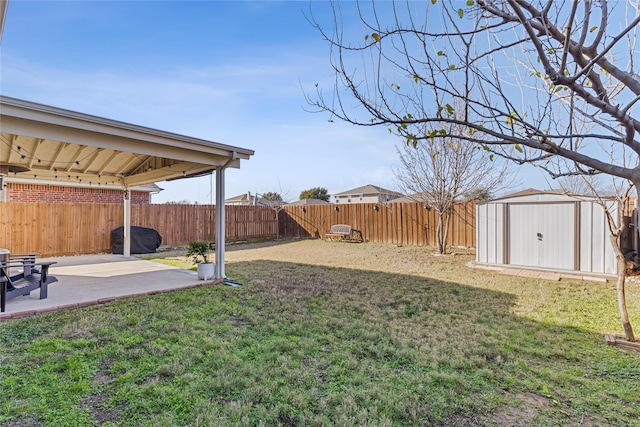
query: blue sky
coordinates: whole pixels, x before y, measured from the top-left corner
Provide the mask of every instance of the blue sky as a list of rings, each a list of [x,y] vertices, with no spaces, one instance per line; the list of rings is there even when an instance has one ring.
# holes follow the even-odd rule
[[[330,28],[332,15],[329,3],[321,1],[44,1],[10,0],[2,41],[0,94],[255,150],[254,157],[226,174],[226,198],[245,193],[279,192],[289,201],[297,200],[301,191],[313,187],[326,187],[330,194],[369,184],[396,190],[393,168],[399,166],[395,146],[399,141],[384,128],[370,129],[328,120],[328,115],[308,113],[304,93],[314,91],[316,83],[330,91],[333,84],[328,47],[304,16],[311,10],[318,21]],[[158,183],[165,190],[153,197],[153,202],[182,201],[209,203],[212,198],[209,177]],[[341,2],[345,24],[358,25],[352,2]],[[545,186],[540,173],[519,176],[529,183],[520,187]]]

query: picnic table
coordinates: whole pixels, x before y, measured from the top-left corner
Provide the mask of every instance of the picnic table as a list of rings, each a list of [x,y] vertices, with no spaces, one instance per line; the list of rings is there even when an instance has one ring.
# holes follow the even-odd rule
[[[57,281],[56,277],[48,275],[48,268],[57,262],[53,261],[38,262],[35,254],[28,254],[26,255],[16,255],[4,257],[0,261],[0,312],[4,312],[6,307],[6,302],[17,297],[29,295],[32,290],[40,289],[40,299],[45,299],[48,295],[48,285]]]

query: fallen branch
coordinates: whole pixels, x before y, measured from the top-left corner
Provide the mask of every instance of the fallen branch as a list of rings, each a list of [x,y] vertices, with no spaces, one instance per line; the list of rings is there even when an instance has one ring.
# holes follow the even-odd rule
[[[625,337],[618,335],[605,334],[605,340],[608,345],[616,346],[640,352],[640,343],[634,342],[630,342],[625,339]]]

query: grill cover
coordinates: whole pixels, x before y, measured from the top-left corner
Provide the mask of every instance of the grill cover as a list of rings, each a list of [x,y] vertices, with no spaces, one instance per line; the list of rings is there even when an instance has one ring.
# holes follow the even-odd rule
[[[162,237],[155,229],[136,226],[131,226],[131,254],[140,254],[155,253],[157,249],[162,243]],[[123,254],[124,236],[124,227],[118,227],[112,231],[111,235],[112,249],[113,254]]]

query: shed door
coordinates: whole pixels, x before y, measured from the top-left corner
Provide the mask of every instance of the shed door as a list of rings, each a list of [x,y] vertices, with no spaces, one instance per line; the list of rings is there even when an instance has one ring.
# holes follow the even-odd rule
[[[508,204],[508,236],[509,264],[545,268],[573,270],[575,266],[575,203],[551,203],[547,204]]]

